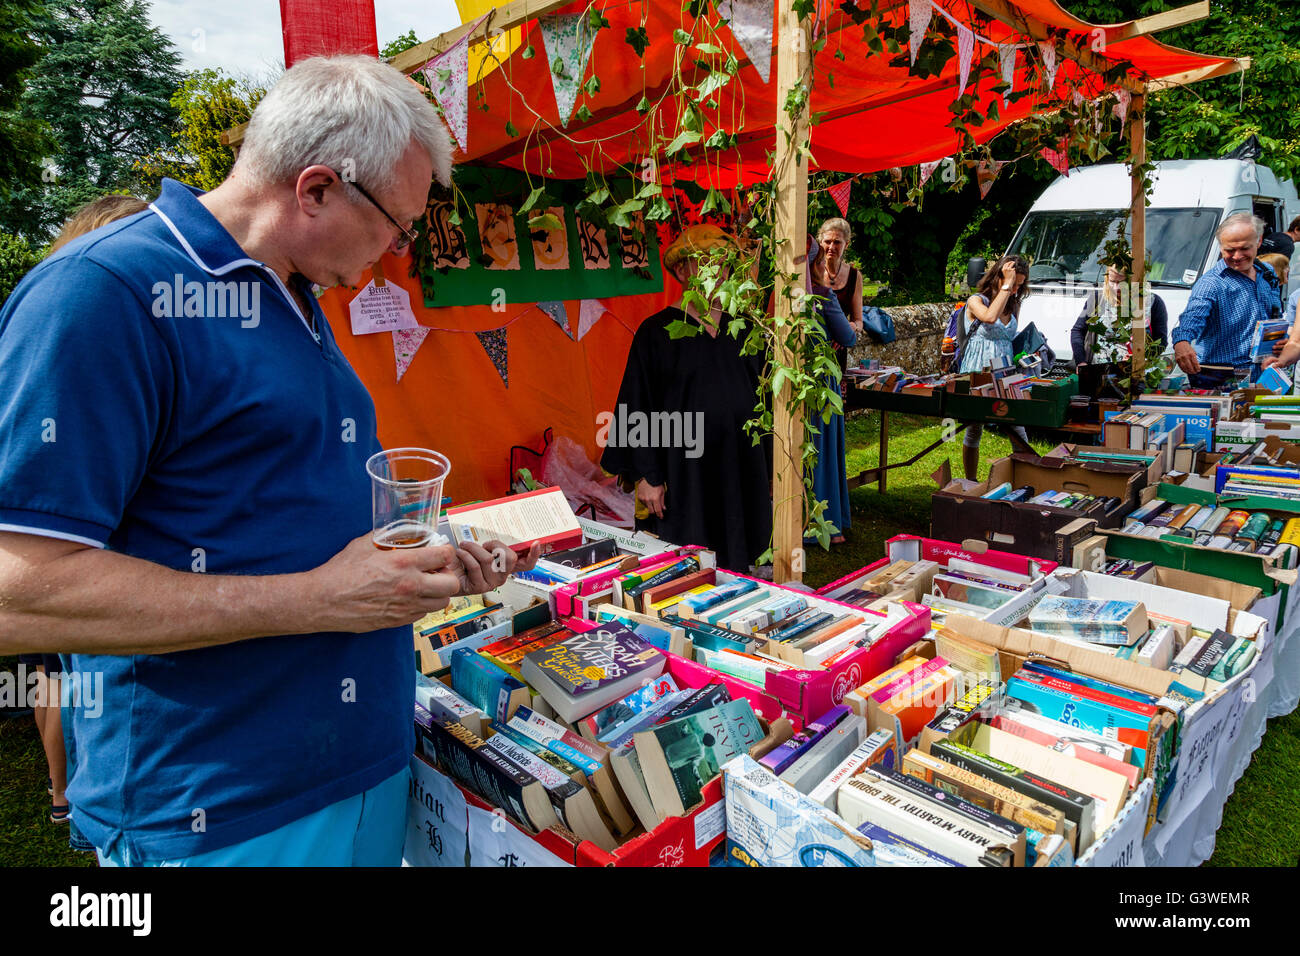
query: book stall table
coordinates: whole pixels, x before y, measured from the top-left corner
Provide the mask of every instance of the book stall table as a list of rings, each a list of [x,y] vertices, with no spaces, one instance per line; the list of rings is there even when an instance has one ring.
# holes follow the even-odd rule
[[[1024,425],[1030,427],[1066,430],[1081,434],[1098,434],[1101,426],[1076,426],[1065,422],[1070,399],[1077,387],[1078,378],[1071,376],[1057,384],[1033,386],[1030,399],[1011,399],[993,398],[940,388],[906,388],[897,393],[858,387],[851,382],[846,390],[845,409],[879,410],[879,464],[848,478],[849,488],[875,483],[881,493],[887,492],[887,478],[889,470],[911,466],[933,451],[950,441],[970,424]],[[889,415],[891,411],[912,415],[955,420],[956,428],[952,433],[944,435],[906,461],[889,462]],[[1033,449],[1022,441],[1014,431],[1007,431],[1014,450],[1023,453],[1033,453]],[[958,382],[957,387],[968,386],[967,382]]]
[[[413,759],[405,860],[409,865],[604,866],[916,865],[927,860],[966,865],[1195,866],[1210,858],[1226,804],[1272,718],[1292,712],[1300,699],[1300,590],[1279,551],[1210,549],[1149,517],[1150,534],[1125,515],[1164,499],[1172,510],[1242,506],[1280,523],[1300,507],[1277,497],[1220,495],[1228,462],[1213,461],[1198,486],[1163,471],[1171,454],[1129,463],[1128,448],[1060,447],[1053,455],[1020,464],[1045,470],[1021,481],[1048,487],[1047,472],[1111,484],[1093,490],[1123,504],[1123,515],[1085,513],[1070,530],[1052,508],[1028,509],[1056,535],[1055,561],[1050,550],[903,535],[886,542],[884,557],[811,593],[720,569],[712,552],[576,520],[578,568],[546,561],[486,598],[484,636],[434,650],[437,664],[463,653],[500,665],[501,690],[482,695],[444,668],[422,677],[416,700],[457,699],[469,748],[513,755],[520,721],[544,730],[529,743],[571,788],[587,773],[596,808],[621,799],[622,822],[594,835],[556,803],[550,822],[496,804],[481,778],[457,767],[427,718]],[[661,663],[625,696],[591,709],[550,690],[524,666],[539,654],[579,668],[578,648],[627,633]],[[993,843],[963,845],[947,828],[922,840],[928,817],[881,822],[908,792],[923,801],[942,784],[953,813],[984,813]],[[721,760],[720,734],[675,729],[740,706],[754,729]],[[588,746],[605,754],[606,791],[578,752]]]

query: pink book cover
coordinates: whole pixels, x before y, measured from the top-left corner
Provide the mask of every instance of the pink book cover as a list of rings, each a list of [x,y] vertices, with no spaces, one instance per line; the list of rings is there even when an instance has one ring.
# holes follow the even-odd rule
[[[1044,731],[1021,723],[1006,715],[998,715],[993,718],[992,724],[995,728],[1058,751],[1066,755],[1119,774],[1126,778],[1130,788],[1136,787],[1141,773],[1140,769],[1135,765],[1120,761],[1091,749],[1084,744],[1065,741]]]

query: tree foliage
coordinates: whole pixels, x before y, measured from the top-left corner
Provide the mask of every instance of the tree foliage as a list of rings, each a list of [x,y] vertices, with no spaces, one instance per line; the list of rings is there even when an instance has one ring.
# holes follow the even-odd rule
[[[32,18],[31,36],[45,54],[32,69],[16,111],[26,122],[43,121],[49,126],[54,149],[41,183],[19,188],[0,201],[0,224],[41,244],[74,208],[107,192],[140,189],[137,159],[167,145],[177,115],[169,100],[181,81],[180,57],[167,38],[149,22],[148,5],[140,0],[48,0]]]
[[[171,133],[173,142],[141,159],[135,168],[143,186],[151,192],[156,190],[164,176],[183,181],[203,190],[210,190],[221,184],[234,164],[234,152],[222,140],[222,135],[228,130],[249,120],[255,107],[266,94],[267,86],[251,79],[228,76],[219,69],[206,69],[188,74],[169,100],[178,117],[177,129]]]
[[[413,29],[389,42],[380,50],[379,55],[381,59],[388,59],[417,45],[421,42]]]
[[[50,145],[42,118],[21,114],[18,109],[28,76],[41,56],[41,48],[31,37],[31,28],[41,6],[33,0],[12,0],[0,6],[0,194],[7,194],[16,184],[34,185],[40,181],[40,161],[49,151]]]

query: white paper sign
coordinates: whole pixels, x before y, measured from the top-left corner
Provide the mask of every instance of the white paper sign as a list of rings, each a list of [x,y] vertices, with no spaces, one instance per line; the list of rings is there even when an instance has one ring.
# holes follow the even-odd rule
[[[1105,867],[1144,867],[1143,839],[1154,788],[1154,780],[1146,777],[1126,803],[1120,814],[1103,835],[1078,861],[1078,866]]]
[[[407,829],[403,855],[403,864],[419,867],[466,866],[467,832],[467,804],[462,794],[452,781],[417,756],[411,758],[411,781],[407,812]]]
[[[1162,853],[1163,845],[1186,818],[1196,810],[1213,789],[1214,759],[1221,738],[1231,725],[1239,729],[1240,719],[1237,709],[1243,705],[1241,687],[1230,687],[1221,693],[1219,697],[1196,712],[1184,726],[1179,750],[1177,778],[1168,813],[1160,838]]]
[[[478,867],[554,867],[573,866],[544,848],[502,815],[468,806],[470,865]]]
[[[349,304],[353,335],[359,335],[419,328],[419,324],[411,309],[408,292],[390,281],[377,287],[372,279]]]

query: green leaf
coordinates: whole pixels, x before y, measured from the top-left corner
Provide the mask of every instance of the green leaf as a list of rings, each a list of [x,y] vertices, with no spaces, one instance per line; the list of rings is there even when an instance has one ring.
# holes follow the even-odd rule
[[[587,12],[588,16],[587,22],[589,27],[594,31],[611,26],[609,20],[604,17],[602,12],[593,8],[589,8]]]
[[[674,30],[673,35],[674,40],[678,45],[690,47],[692,39],[690,34],[679,28]]]
[[[616,226],[627,228],[632,225],[630,214],[644,209],[644,201],[633,198],[619,204],[609,211],[608,220]]]
[[[714,44],[705,42],[702,42],[696,45],[696,48],[702,52],[708,54],[721,54],[725,52],[722,48]]]
[[[557,217],[549,213],[544,214],[530,218],[528,221],[528,226],[530,230],[557,230],[563,228],[563,225]]]
[[[702,135],[696,131],[686,130],[678,134],[666,149],[666,154],[671,155],[679,151],[689,145],[700,141]]]
[[[519,135],[518,131],[511,121],[507,121],[505,125],[505,131],[508,136],[515,137]]]
[[[846,56],[842,47],[836,51],[835,56],[836,59],[842,61],[846,61]]]
[[[731,76],[724,71],[715,71],[710,73],[708,77],[696,89],[699,99],[703,100],[706,99],[719,89],[731,81]]]
[[[458,208],[456,208],[448,215],[448,224],[455,226],[459,226],[463,223]]]
[[[602,186],[595,189],[585,197],[585,201],[597,206],[610,198],[610,190],[606,187]]]
[[[551,71],[555,76],[566,76],[566,70],[564,62],[562,58],[557,56],[551,63]]]
[[[635,28],[630,27],[626,29],[625,38],[625,42],[633,48],[639,57],[643,57],[644,53],[648,46],[649,42],[646,30],[642,25]]]
[[[589,109],[584,104],[578,108],[575,114],[575,118],[580,122],[585,123],[591,119],[592,115]]]
[[[637,104],[635,108],[639,114],[644,115],[649,111],[651,105],[649,100],[644,95]]]
[[[521,55],[521,59],[530,59],[534,57],[535,53],[534,47],[530,44],[523,51]]]
[[[526,213],[532,210],[545,191],[544,187],[538,187],[531,190],[530,194],[521,206],[519,210],[520,213]]]
[[[600,82],[597,76],[592,75],[583,88],[587,94],[592,95],[599,92],[601,88]]]
[[[672,215],[672,208],[663,196],[657,196],[653,201],[650,209],[644,216],[645,220],[650,221],[667,221]]]

